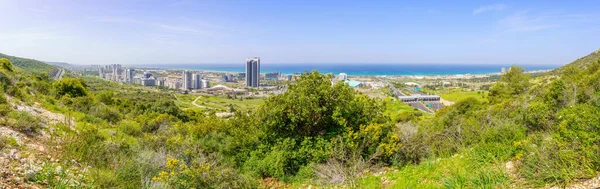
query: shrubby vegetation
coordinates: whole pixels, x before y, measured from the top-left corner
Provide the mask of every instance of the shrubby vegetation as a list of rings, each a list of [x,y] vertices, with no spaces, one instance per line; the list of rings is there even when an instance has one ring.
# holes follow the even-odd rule
[[[389,173],[388,177],[397,180],[393,185],[400,188],[415,187],[484,188],[511,187],[513,182],[528,187],[567,183],[576,179],[593,177],[600,169],[600,125],[600,59],[579,68],[571,66],[560,71],[565,73],[554,77],[541,75],[533,78],[514,65],[491,87],[487,99],[469,97],[441,110],[432,116],[413,111],[397,101],[372,99],[350,88],[343,82],[331,84],[331,76],[313,72],[305,74],[289,85],[286,93],[268,98],[263,105],[251,110],[235,110],[235,115],[227,119],[215,117],[215,113],[179,108],[168,91],[151,92],[140,89],[136,90],[91,77],[67,78],[52,82],[45,74],[32,74],[25,77],[3,59],[0,80],[4,92],[25,102],[42,99],[46,108],[74,117],[76,121],[76,131],[59,127],[64,159],[73,159],[90,168],[81,179],[88,187],[113,188],[260,188],[262,177],[290,183],[308,183],[326,186],[345,185],[352,187],[382,187],[381,180],[373,175],[363,174],[379,167],[392,167],[400,170]],[[29,114],[12,110],[3,97],[0,100],[0,114],[8,125],[25,133],[34,134],[40,130],[40,121]],[[37,175],[41,180],[65,175],[43,171]],[[516,167],[512,172],[502,167],[508,161]],[[12,146],[10,139],[1,138],[0,145]],[[62,186],[60,182],[49,186]]]
[[[0,53],[0,59],[4,59],[8,60],[17,67],[16,69],[20,71],[24,72],[28,74],[39,73],[45,73],[47,74],[56,68],[53,66],[36,60],[23,58],[12,56],[7,55]]]

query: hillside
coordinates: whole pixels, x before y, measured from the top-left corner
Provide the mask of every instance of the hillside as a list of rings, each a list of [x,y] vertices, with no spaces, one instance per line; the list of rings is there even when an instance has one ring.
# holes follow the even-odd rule
[[[570,63],[565,65],[550,72],[548,73],[553,74],[562,74],[569,68],[573,68],[578,70],[582,70],[586,68],[589,65],[600,58],[600,49],[599,49],[595,51]]]
[[[597,177],[600,170],[600,62],[593,54],[558,69],[572,69],[567,73],[558,72],[554,75],[533,78],[515,65],[487,92],[485,100],[467,97],[431,115],[423,115],[392,99],[371,98],[349,87],[342,82],[332,85],[330,78],[317,72],[306,73],[288,86],[287,92],[267,98],[263,104],[239,100],[251,106],[234,110],[236,114],[226,119],[217,117],[214,111],[181,106],[173,92],[119,84],[94,77],[66,78],[57,81],[41,78],[20,77],[6,61],[0,71],[7,78],[0,81],[6,94],[0,100],[0,130],[0,162],[11,179],[3,184],[17,187],[84,188],[310,188],[314,186],[321,188],[523,188],[572,187],[589,188],[600,187]]]
[[[44,73],[48,74],[52,72],[56,67],[40,61],[32,59],[22,58],[8,55],[0,53],[0,58],[6,58],[12,62],[17,68],[16,69],[22,71],[26,73]]]

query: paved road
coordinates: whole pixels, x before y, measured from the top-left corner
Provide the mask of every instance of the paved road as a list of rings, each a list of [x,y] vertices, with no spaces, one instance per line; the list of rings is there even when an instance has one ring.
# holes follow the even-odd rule
[[[60,68],[56,68],[58,69],[58,72],[53,76],[52,76],[54,80],[58,80],[62,79],[62,77],[64,73],[64,69]]]
[[[424,105],[420,102],[409,102],[411,103],[407,103],[411,106],[427,113],[433,114],[434,113],[433,111],[429,109]]]
[[[399,90],[393,86],[390,87],[390,88],[393,92],[396,97],[399,96],[407,96],[404,94]]]

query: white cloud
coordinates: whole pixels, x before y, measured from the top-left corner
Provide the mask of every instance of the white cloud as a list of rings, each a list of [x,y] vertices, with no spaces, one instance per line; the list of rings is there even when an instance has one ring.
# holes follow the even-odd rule
[[[504,32],[528,32],[544,30],[561,27],[565,25],[571,25],[591,21],[588,15],[572,14],[545,14],[533,15],[526,12],[518,12],[502,19],[498,23],[498,27]]]
[[[480,7],[472,11],[473,15],[479,14],[484,12],[493,11],[500,11],[506,8],[506,5],[502,4],[496,4],[492,5],[489,5]]]

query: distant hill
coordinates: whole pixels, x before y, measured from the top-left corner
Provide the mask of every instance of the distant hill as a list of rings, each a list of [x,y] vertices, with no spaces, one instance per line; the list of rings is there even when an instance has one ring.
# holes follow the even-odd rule
[[[53,62],[43,61],[46,63],[57,67],[66,69],[70,70],[74,70],[88,68],[91,66],[87,65],[80,65],[72,64],[64,62]]]
[[[572,67],[578,68],[578,70],[583,70],[590,64],[600,59],[600,49],[599,49],[586,56],[580,58],[572,62],[554,70],[548,73],[553,74],[562,74],[567,68]]]
[[[8,55],[0,53],[0,58],[6,58],[10,60],[17,68],[17,69],[26,73],[46,73],[48,74],[52,72],[56,67],[43,62],[37,60],[18,57]]]
[[[52,62],[44,61],[44,63],[49,64],[54,66],[66,68],[72,66],[71,64],[63,62]]]

